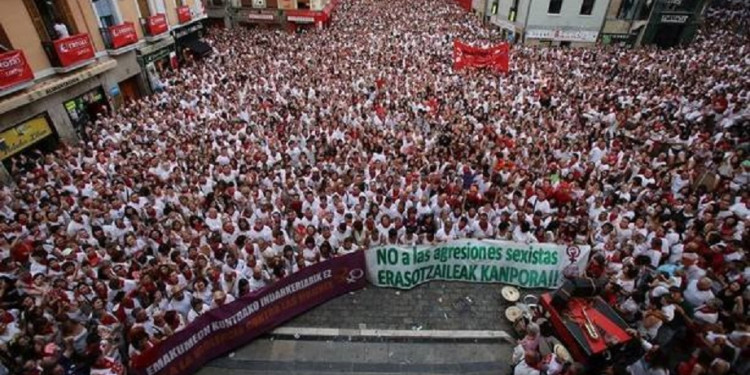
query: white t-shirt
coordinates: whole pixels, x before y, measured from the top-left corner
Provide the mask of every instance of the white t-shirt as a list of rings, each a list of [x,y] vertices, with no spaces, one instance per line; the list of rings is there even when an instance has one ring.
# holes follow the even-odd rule
[[[66,25],[62,23],[58,23],[53,26],[53,27],[59,38],[60,39],[69,37],[69,33],[68,29]]]
[[[714,293],[710,290],[702,291],[698,289],[697,285],[699,280],[692,280],[688,285],[684,293],[685,300],[689,303],[694,307],[700,306],[704,304],[708,301],[714,298]]]
[[[515,368],[513,374],[514,375],[539,375],[540,371],[531,367],[527,365],[525,361],[521,361]]]

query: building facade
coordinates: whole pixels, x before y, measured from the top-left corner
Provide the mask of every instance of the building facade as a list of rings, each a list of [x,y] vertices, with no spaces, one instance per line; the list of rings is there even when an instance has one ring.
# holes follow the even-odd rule
[[[560,45],[581,46],[596,43],[603,24],[610,0],[480,0],[475,3],[485,7],[479,12],[491,24],[504,30],[510,41],[533,45]]]
[[[705,0],[612,0],[607,15],[601,38],[603,44],[646,45],[654,44],[661,47],[672,47],[677,45],[689,43],[693,38],[701,22],[709,1]]]
[[[200,21],[206,17],[200,0],[3,0],[0,15],[0,162],[0,181],[7,183],[11,180],[8,169],[10,158],[34,148],[53,148],[58,142],[75,143],[85,139],[86,129],[97,116],[115,109],[124,102],[137,99],[153,89],[153,83],[158,81],[158,68],[153,66],[161,60],[178,59],[180,48],[196,48],[195,36],[202,28]],[[147,73],[150,66],[154,74]]]
[[[229,27],[236,25],[272,25],[292,29],[310,27],[322,28],[330,21],[337,5],[340,0],[207,0],[207,14],[214,23],[223,24]]]

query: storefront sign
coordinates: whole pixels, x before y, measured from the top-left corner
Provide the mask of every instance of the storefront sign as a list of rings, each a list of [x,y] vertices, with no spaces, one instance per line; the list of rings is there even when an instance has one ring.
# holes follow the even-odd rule
[[[154,36],[162,34],[168,30],[168,25],[166,16],[163,14],[157,14],[152,16],[147,19],[147,28],[149,35]]]
[[[14,86],[31,81],[35,78],[33,72],[28,64],[24,54],[22,50],[14,50],[0,54],[0,91],[3,91]]]
[[[282,323],[324,302],[343,294],[360,289],[366,285],[365,273],[364,252],[356,252],[307,267],[271,285],[240,298],[233,302],[206,312],[186,327],[132,359],[134,374],[141,375],[177,375],[193,373],[210,360],[245,344]]]
[[[515,31],[515,24],[509,20],[505,20],[501,18],[497,17],[492,17],[491,19],[491,23],[503,29],[513,32]]]
[[[686,23],[689,17],[689,15],[679,14],[663,14],[661,17],[661,23],[676,24],[682,24]]]
[[[174,38],[170,36],[152,44],[148,44],[143,46],[137,50],[138,54],[143,56],[148,55],[157,51],[164,48],[174,44]]]
[[[114,68],[117,64],[117,60],[113,59],[108,59],[90,66],[82,69],[74,74],[59,76],[44,82],[36,85],[31,89],[26,92],[19,95],[10,96],[5,100],[0,101],[0,113],[4,113],[20,107],[64,89],[72,86],[89,78]]]
[[[564,282],[564,275],[578,275],[584,270],[589,258],[590,246],[565,246],[550,244],[528,244],[505,241],[485,240],[458,240],[435,246],[381,246],[366,251],[367,274],[370,282],[377,286],[409,289],[426,282],[436,280],[509,284],[527,288],[538,288],[553,289],[558,287]]]
[[[578,30],[568,30],[536,29],[528,29],[526,32],[526,38],[537,39],[543,39],[559,41],[584,42],[592,43],[597,41],[598,31]]]
[[[12,128],[0,133],[0,160],[3,160],[32,145],[38,141],[53,133],[45,117],[41,116],[25,122]]]
[[[250,13],[247,18],[250,20],[259,20],[270,21],[275,19],[274,15],[270,14],[264,14]]]
[[[98,87],[82,95],[63,103],[63,104],[67,111],[71,121],[75,128],[80,129],[91,120],[91,116],[95,116],[94,113],[103,113],[106,111],[103,109],[108,107],[107,103],[107,99],[101,87]]]
[[[58,57],[61,66],[66,67],[92,59],[96,56],[88,34],[82,33],[54,41],[54,47]]]
[[[186,23],[190,21],[191,19],[191,15],[190,8],[187,6],[181,6],[177,8],[178,21],[181,23]]]
[[[191,26],[181,28],[173,32],[176,39],[178,39],[182,38],[187,35],[198,31],[202,29],[203,25],[200,23],[196,23],[192,25],[189,25]]]
[[[110,34],[113,48],[116,49],[129,45],[136,43],[138,39],[135,27],[132,22],[125,22],[122,24],[109,27]]]
[[[291,22],[302,23],[313,23],[317,20],[324,21],[325,16],[323,12],[314,11],[306,10],[289,10],[285,12],[287,17],[287,21]]]
[[[601,36],[602,43],[606,45],[623,43],[630,46],[634,45],[635,41],[637,37],[637,34],[617,33],[606,33]]]
[[[288,15],[287,20],[291,22],[306,23],[312,23],[316,20],[315,19],[314,17],[302,16],[289,16]]]

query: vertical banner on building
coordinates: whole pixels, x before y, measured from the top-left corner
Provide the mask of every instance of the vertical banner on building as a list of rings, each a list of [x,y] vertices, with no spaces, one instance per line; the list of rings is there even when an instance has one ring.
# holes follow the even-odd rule
[[[95,53],[88,34],[82,33],[54,41],[54,46],[61,66],[66,67],[91,59],[95,58]]]
[[[173,51],[169,53],[169,57],[170,67],[175,70],[179,68],[179,64],[176,52]]]
[[[11,51],[0,54],[0,91],[2,91],[17,85],[30,81],[34,79],[34,75],[25,57],[24,53],[20,50],[13,50]]]
[[[565,276],[579,276],[585,269],[590,251],[590,246],[570,246],[534,243],[530,244],[491,240],[458,240],[439,245],[406,247],[402,246],[387,246],[377,247],[366,251],[367,274],[370,282],[377,286],[409,289],[426,282],[435,280],[486,283],[504,283],[526,288],[537,288],[554,289],[562,284]]]
[[[454,69],[459,70],[468,67],[487,67],[492,69],[497,72],[508,72],[509,68],[509,44],[503,43],[484,48],[471,46],[460,41],[456,40],[454,43],[453,53],[454,61]]]
[[[320,304],[338,296],[364,287],[366,283],[365,273],[364,252],[356,252],[307,267],[279,281],[274,284],[228,304],[209,311],[199,317],[188,326],[132,360],[134,373],[140,375],[172,375],[191,374],[212,359],[247,343],[284,322]]]
[[[138,40],[137,34],[133,22],[126,22],[122,24],[109,27],[109,31],[111,38],[112,48],[117,49],[129,45],[136,43]]]

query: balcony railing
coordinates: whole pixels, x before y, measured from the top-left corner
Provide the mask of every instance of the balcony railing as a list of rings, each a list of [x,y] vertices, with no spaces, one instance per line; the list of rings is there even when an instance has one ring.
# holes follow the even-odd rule
[[[189,6],[181,6],[177,8],[178,23],[183,24],[190,22],[192,18],[191,10]]]
[[[43,47],[54,70],[58,72],[67,72],[78,68],[88,64],[95,60],[95,50],[87,33],[80,33],[69,37],[60,39],[50,42],[42,42]]]
[[[143,30],[145,36],[148,41],[152,41],[163,38],[168,36],[169,26],[166,15],[162,14],[158,14],[145,18],[141,18],[141,23]]]
[[[12,50],[0,54],[0,96],[16,91],[33,83],[34,77],[33,72],[28,63],[22,50]]]
[[[130,50],[138,42],[138,38],[135,26],[132,22],[123,22],[125,23],[105,28],[99,28],[106,48],[110,54],[119,54]]]

